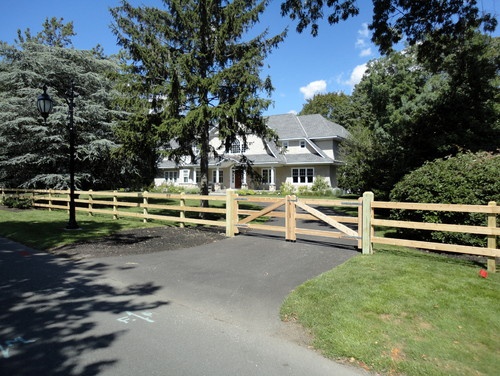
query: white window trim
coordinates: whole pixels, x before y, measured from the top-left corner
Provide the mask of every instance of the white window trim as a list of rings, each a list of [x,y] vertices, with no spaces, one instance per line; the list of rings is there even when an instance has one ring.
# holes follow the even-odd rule
[[[311,184],[314,182],[315,176],[315,169],[312,167],[294,167],[296,168],[291,168],[291,180],[292,184]],[[305,170],[304,181],[300,181],[301,179],[300,170]],[[297,182],[294,182],[294,170],[297,170]],[[309,176],[311,176],[312,180],[311,182],[307,181]],[[311,175],[308,174],[308,170],[309,170],[313,171]]]
[[[223,170],[217,169],[212,171],[212,183],[217,184],[219,184],[223,182],[224,174]]]
[[[184,184],[191,182],[189,181],[190,175],[190,170],[188,169],[184,169],[180,170],[181,183],[185,183]]]
[[[235,139],[231,145],[230,149],[229,154],[242,154],[246,152],[247,148],[246,149],[244,143],[242,140],[236,139]]]
[[[174,182],[174,183],[178,181],[179,174],[178,171],[174,170],[176,171],[165,171],[164,173],[164,177],[167,182]]]
[[[272,184],[273,182],[273,172],[272,168],[262,168],[261,172],[262,174],[262,183],[265,184]],[[264,180],[264,171],[267,171],[267,181]]]

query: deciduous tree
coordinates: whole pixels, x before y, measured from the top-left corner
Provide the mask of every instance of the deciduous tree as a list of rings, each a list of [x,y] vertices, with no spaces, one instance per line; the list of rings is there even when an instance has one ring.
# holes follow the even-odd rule
[[[352,124],[352,109],[353,107],[350,95],[340,92],[340,93],[315,94],[313,98],[307,100],[299,114],[299,115],[316,114],[320,114],[329,120],[348,127]]]
[[[405,40],[411,45],[423,42],[426,54],[432,53],[435,58],[446,48],[447,54],[453,50],[448,47],[457,45],[468,37],[470,30],[475,30],[482,26],[485,31],[493,31],[497,25],[497,18],[490,13],[480,11],[476,0],[373,0],[373,18],[369,27],[373,32],[372,41],[378,46],[383,54],[391,52],[395,44]],[[318,22],[326,18],[331,25],[359,14],[359,8],[357,0],[283,0],[281,7],[281,14],[297,21],[297,31],[301,32],[310,26],[312,35],[317,35],[319,29]]]
[[[443,60],[446,64],[446,71],[435,72],[419,62],[416,56],[415,46],[369,63],[367,73],[354,90],[353,103],[372,114],[362,119],[360,125],[367,129],[356,132],[350,128],[353,139],[344,145],[347,163],[343,175],[344,187],[356,190],[374,190],[381,197],[387,197],[393,186],[406,174],[417,168],[427,161],[455,154],[463,150],[480,151],[496,151],[500,137],[498,83],[497,73],[499,57],[498,39],[477,33],[472,35],[463,45]]]

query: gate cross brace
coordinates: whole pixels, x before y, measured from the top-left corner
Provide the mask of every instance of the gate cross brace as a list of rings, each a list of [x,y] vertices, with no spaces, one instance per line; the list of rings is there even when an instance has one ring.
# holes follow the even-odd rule
[[[248,223],[253,220],[268,213],[281,206],[285,204],[285,200],[281,200],[263,209],[262,210],[247,217],[238,222],[236,225],[242,225]]]
[[[327,223],[336,228],[342,232],[350,236],[355,237],[359,236],[357,232],[344,225],[339,222],[332,219],[327,216],[319,211],[299,201],[296,201],[295,205],[308,212],[319,219]]]

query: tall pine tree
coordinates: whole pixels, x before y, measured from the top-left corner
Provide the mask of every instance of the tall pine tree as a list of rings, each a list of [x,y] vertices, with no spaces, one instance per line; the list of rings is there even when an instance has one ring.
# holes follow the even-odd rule
[[[185,156],[190,156],[199,163],[201,175],[200,181],[202,194],[208,194],[208,170],[209,158],[220,152],[209,145],[209,132],[216,127],[221,143],[221,149],[228,148],[237,137],[241,137],[246,145],[246,135],[251,133],[266,137],[271,135],[261,114],[270,104],[270,99],[260,97],[265,93],[269,96],[273,88],[269,78],[262,79],[260,75],[265,57],[285,38],[285,32],[269,38],[267,30],[252,38],[248,36],[251,27],[257,24],[269,1],[234,0],[164,0],[164,9],[148,7],[134,7],[126,1],[110,11],[115,19],[114,31],[120,45],[130,54],[132,61],[133,86],[136,98],[150,101],[150,109],[147,117],[159,140],[166,142],[174,139],[176,147],[167,151],[168,157],[178,161]],[[137,124],[138,130],[144,125]],[[200,150],[198,155],[192,150]]]

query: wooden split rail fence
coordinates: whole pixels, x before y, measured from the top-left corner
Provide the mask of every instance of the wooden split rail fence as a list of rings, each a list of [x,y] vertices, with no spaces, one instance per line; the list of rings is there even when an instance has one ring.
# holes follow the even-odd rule
[[[410,247],[446,252],[472,254],[486,257],[488,272],[496,272],[496,258],[500,258],[500,250],[497,245],[497,238],[500,234],[500,229],[497,225],[500,208],[494,201],[486,205],[470,205],[407,203],[375,201],[373,193],[367,192],[357,200],[335,200],[300,198],[292,195],[284,197],[238,196],[234,190],[228,190],[226,195],[195,195],[141,192],[95,191],[76,191],[76,211],[92,214],[112,215],[116,219],[123,217],[136,217],[144,221],[153,220],[176,222],[182,227],[187,223],[212,226],[225,227],[227,237],[234,236],[241,229],[272,231],[283,233],[286,240],[295,241],[297,235],[303,235],[350,239],[355,241],[364,254],[373,253],[372,244],[383,244]],[[375,228],[406,228],[422,230],[464,233],[487,236],[487,247],[457,245],[396,238],[388,238],[375,235]],[[485,215],[485,226],[402,221],[377,218],[375,210],[413,210],[439,212],[481,213]],[[10,195],[30,197],[35,208],[69,210],[69,190],[41,190],[1,189],[2,198]],[[328,225],[328,230],[297,227],[306,221],[316,221]],[[335,208],[351,208],[352,215],[335,215]],[[279,219],[275,222],[271,221],[263,223],[255,222],[261,217]],[[219,202],[208,207],[200,207],[199,201]],[[199,218],[188,213],[205,213],[207,218]],[[333,215],[320,211],[325,207],[333,210]],[[254,203],[250,207],[246,203]]]

